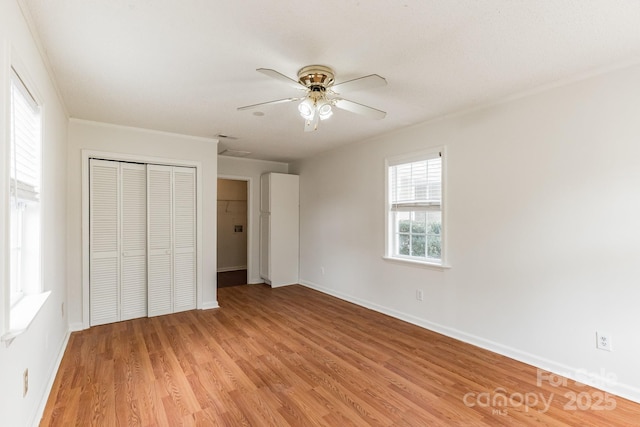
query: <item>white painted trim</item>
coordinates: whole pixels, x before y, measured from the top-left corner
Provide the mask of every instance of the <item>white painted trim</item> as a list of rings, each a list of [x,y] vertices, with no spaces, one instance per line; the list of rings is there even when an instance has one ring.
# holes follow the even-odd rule
[[[39,426],[42,417],[58,371],[70,338],[70,330],[65,335],[60,347],[56,358],[53,363],[49,372],[49,378],[41,394],[37,410],[33,415],[32,419],[27,424],[35,427]]]
[[[10,47],[8,40],[4,39],[0,41],[0,86],[0,98],[7,101],[0,108],[0,145],[0,232],[3,236],[0,243],[0,253],[0,278],[2,285],[0,289],[0,335],[5,333],[10,327],[10,286],[4,285],[10,283],[10,276],[8,267],[10,263],[10,248],[9,238],[3,238],[10,235],[10,227],[9,223],[10,213],[10,205],[8,196],[10,169],[10,107],[10,94],[9,96],[11,66]]]
[[[254,268],[257,264],[258,260],[253,260],[251,256],[251,251],[253,247],[252,229],[253,219],[253,207],[254,201],[252,196],[253,186],[253,178],[248,176],[232,175],[224,174],[220,174],[216,177],[219,179],[224,179],[242,181],[247,181],[247,225],[246,229],[247,243],[247,253],[246,257],[247,261],[247,266],[244,267],[247,269],[247,281],[251,278],[254,271]],[[216,219],[216,237],[217,235],[217,217]],[[226,271],[223,268],[216,271]],[[216,254],[218,248],[216,246]],[[216,289],[217,287],[217,279],[216,281]]]
[[[90,155],[83,150],[82,153],[82,158],[81,207],[81,226],[82,242],[81,246],[82,268],[82,329],[86,329],[90,327],[90,322],[89,309],[90,305],[89,294],[89,261],[90,257],[89,250],[89,162]]]
[[[11,49],[10,67],[13,68],[21,81],[24,87],[33,99],[38,108],[42,109],[44,104],[42,95],[30,73],[28,68],[23,62],[13,46]],[[42,111],[42,123],[44,123],[44,114]],[[43,134],[40,139],[44,139]],[[9,72],[11,74],[10,69]],[[42,126],[43,130],[44,126]]]
[[[409,259],[398,258],[398,257],[383,256],[382,258],[386,261],[399,264],[410,265],[416,267],[431,269],[436,270],[446,270],[452,268],[448,265],[438,264]]]
[[[70,323],[69,328],[70,332],[74,332],[83,330],[84,329],[83,323],[80,322]]]
[[[203,284],[203,231],[203,211],[202,207],[203,201],[203,189],[202,166],[201,162],[196,162],[196,264],[196,308],[202,308],[204,295]]]
[[[69,121],[74,123],[87,124],[93,126],[108,127],[106,128],[120,129],[140,133],[161,135],[173,137],[178,137],[182,139],[188,139],[196,141],[211,143],[219,143],[218,139],[175,133],[145,128],[135,127],[95,121],[74,118],[70,118]]]
[[[24,295],[11,309],[9,330],[0,337],[0,341],[6,342],[7,348],[15,338],[25,332],[30,326],[51,294],[51,291],[47,291],[36,294]]]
[[[196,189],[197,193],[196,208],[196,224],[197,228],[196,239],[197,252],[196,256],[197,268],[196,291],[197,295],[196,308],[203,308],[203,270],[202,247],[203,239],[202,212],[203,196],[202,163],[198,161],[174,159],[131,154],[106,152],[82,149],[82,299],[83,303],[82,310],[82,329],[90,328],[89,303],[89,158],[95,158],[107,160],[135,162],[179,166],[194,167],[196,171]]]
[[[247,269],[247,266],[245,264],[244,266],[240,266],[222,267],[217,269],[217,272],[227,272],[234,271],[243,270]]]
[[[206,310],[219,308],[218,302],[216,301],[208,301],[203,303],[202,307],[199,308],[202,310]]]
[[[365,300],[307,281],[301,280],[300,284],[309,288],[395,318],[406,322],[441,334],[446,336],[510,358],[515,360],[564,377],[580,383],[585,383],[603,391],[640,403],[640,388],[629,384],[614,383],[600,372],[586,375],[584,369],[569,366],[562,363],[547,359],[471,334],[417,317]],[[584,381],[588,378],[592,381]]]
[[[428,148],[396,155],[393,155],[385,158],[385,164],[387,168],[400,165],[406,163],[410,163],[423,160],[433,159],[437,159],[438,157],[444,157],[444,146],[435,146]],[[442,155],[440,156],[436,153],[442,153]]]
[[[200,161],[188,160],[184,160],[169,158],[123,153],[117,153],[83,149],[82,151],[83,161],[92,158],[106,160],[129,162],[133,162],[172,166],[192,167],[201,169],[202,165]]]
[[[286,165],[288,171],[288,167],[289,163],[280,161],[268,160],[255,159],[242,157],[235,157],[222,155],[218,154],[218,159],[225,159],[225,158],[242,161],[247,162],[271,163],[282,165]],[[222,178],[222,175],[218,177]],[[235,179],[233,178],[227,178],[230,179]],[[264,172],[267,173],[269,172]],[[289,172],[284,172],[287,173]]]

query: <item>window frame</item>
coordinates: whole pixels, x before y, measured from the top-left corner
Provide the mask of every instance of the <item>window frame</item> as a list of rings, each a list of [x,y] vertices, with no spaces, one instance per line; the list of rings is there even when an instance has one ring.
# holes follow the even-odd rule
[[[9,163],[15,159],[10,155],[14,147],[14,134],[13,111],[14,106],[13,95],[14,86],[21,95],[37,117],[38,126],[36,135],[37,153],[39,157],[37,167],[37,186],[25,192],[30,193],[36,189],[27,199],[31,199],[31,203],[37,204],[38,227],[37,246],[37,254],[32,257],[37,258],[37,279],[26,283],[22,279],[18,290],[14,292],[12,280],[9,280],[9,305],[12,309],[26,296],[42,292],[42,201],[41,197],[43,181],[42,177],[43,167],[42,156],[43,146],[43,111],[42,104],[20,72],[13,65],[10,69],[9,84],[9,139],[8,143]],[[13,234],[13,207],[16,198],[19,193],[19,184],[24,183],[17,178],[12,178],[12,171],[15,165],[9,165],[8,171],[9,185],[8,203],[9,207],[8,223],[9,233]],[[33,214],[25,208],[16,217],[22,223],[26,221],[24,217]],[[13,276],[12,268],[14,267],[9,253],[7,265],[11,276]],[[20,241],[24,236],[24,225],[20,225],[23,234],[19,237]],[[12,239],[8,239],[10,246]]]
[[[382,259],[396,263],[428,268],[439,269],[437,270],[450,268],[447,259],[447,240],[446,217],[446,151],[444,146],[437,146],[429,149],[386,158],[384,171],[385,175],[385,251]],[[392,208],[391,197],[393,189],[390,174],[391,168],[403,164],[410,163],[432,159],[439,156],[441,159],[440,211],[441,218],[440,243],[441,253],[440,260],[426,257],[422,258],[408,256],[404,256],[395,254],[395,231],[394,212]],[[414,210],[408,210],[408,212],[421,212],[429,213],[428,209],[418,209]]]
[[[15,338],[25,332],[30,326],[40,310],[51,294],[51,291],[45,291],[43,265],[44,231],[43,227],[46,204],[46,182],[44,178],[46,151],[46,107],[34,81],[19,57],[13,49],[9,49],[5,58],[6,67],[0,72],[1,82],[5,89],[5,110],[4,120],[6,130],[0,141],[5,160],[0,169],[2,176],[0,180],[3,184],[2,195],[2,225],[5,238],[3,243],[5,255],[2,260],[3,278],[2,294],[0,311],[2,315],[0,331],[0,341],[9,346]],[[37,263],[39,271],[36,280],[29,281],[23,288],[21,298],[16,301],[11,301],[10,267],[11,263],[10,257],[11,199],[11,170],[10,166],[12,135],[12,123],[11,112],[13,108],[11,94],[14,78],[20,83],[38,108],[39,118],[39,128],[38,141],[40,152],[39,176],[39,189],[38,236]],[[22,88],[17,89],[24,93]]]

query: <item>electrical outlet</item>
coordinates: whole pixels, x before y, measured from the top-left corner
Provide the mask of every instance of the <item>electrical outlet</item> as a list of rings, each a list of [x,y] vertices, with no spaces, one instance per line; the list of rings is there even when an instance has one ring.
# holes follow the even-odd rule
[[[608,334],[600,332],[596,332],[596,347],[599,349],[607,351],[612,351],[612,345],[611,338]]]
[[[416,299],[419,301],[423,301],[423,291],[421,290],[416,290]]]
[[[29,385],[28,368],[24,370],[23,377],[23,397],[25,397],[26,396],[28,391]]]
[[[321,273],[324,277],[325,273],[325,269],[326,268],[322,267],[320,269],[321,271]]]

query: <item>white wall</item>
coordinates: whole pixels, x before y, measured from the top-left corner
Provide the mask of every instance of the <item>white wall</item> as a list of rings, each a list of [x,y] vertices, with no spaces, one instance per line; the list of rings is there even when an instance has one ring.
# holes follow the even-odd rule
[[[217,240],[217,272],[246,269],[247,263],[247,190],[248,185],[246,181],[223,179],[218,179]],[[243,231],[236,231],[236,226],[241,226]]]
[[[81,329],[83,316],[82,309],[82,236],[81,232],[82,206],[81,186],[82,182],[82,149],[159,158],[202,162],[203,195],[202,206],[202,272],[203,302],[206,307],[216,306],[216,204],[217,182],[217,141],[168,133],[71,119],[69,125],[68,162],[68,196],[67,213],[68,235],[68,273],[69,319],[73,329]]]
[[[249,257],[247,261],[248,267],[248,283],[264,283],[259,274],[259,218],[260,176],[265,173],[270,172],[288,173],[288,164],[276,162],[220,156],[218,159],[218,173],[220,177],[235,179],[245,179],[249,180],[249,218],[248,230],[249,234]]]
[[[67,119],[65,110],[59,99],[24,18],[16,0],[3,0],[0,4],[0,130],[0,146],[2,151],[0,167],[0,217],[2,224],[8,214],[7,195],[4,189],[8,188],[8,156],[9,72],[12,64],[21,63],[20,72],[43,105],[43,122],[42,231],[42,278],[44,290],[51,291],[51,295],[28,330],[17,338],[8,346],[0,343],[0,412],[3,426],[24,426],[38,423],[47,395],[68,336],[67,318],[62,312],[62,305],[66,300],[66,254],[64,250],[66,242],[66,159]],[[0,242],[3,254],[0,269],[3,287],[8,283],[4,262],[8,246],[7,230],[3,225],[0,229]],[[5,291],[0,295],[0,318],[4,330],[8,314],[4,305]],[[22,394],[22,374],[29,368],[29,392],[25,398]]]
[[[640,282],[640,66],[596,77],[475,112],[425,124],[352,145],[291,165],[291,172],[301,175],[301,281],[312,287],[556,372],[584,378],[579,372],[617,377],[616,384],[601,382],[600,386],[640,402],[640,336]],[[392,263],[381,258],[384,253],[384,158],[443,145],[447,148],[446,219],[450,269],[442,271]],[[614,352],[606,352],[595,348],[595,333],[598,329],[611,335]],[[416,289],[424,290],[424,302],[415,300]]]

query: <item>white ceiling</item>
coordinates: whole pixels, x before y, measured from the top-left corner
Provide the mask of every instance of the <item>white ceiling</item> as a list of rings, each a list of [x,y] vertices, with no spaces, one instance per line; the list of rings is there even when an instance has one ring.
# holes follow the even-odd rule
[[[221,148],[252,151],[252,158],[289,161],[430,119],[487,104],[598,69],[640,61],[640,0],[326,0],[322,2],[279,0],[22,0],[29,10],[70,116],[76,118],[206,137],[227,134],[238,139],[221,139]],[[271,68],[295,79],[298,69],[309,64],[329,65],[336,71],[336,83],[374,73],[387,78],[388,86],[342,94],[345,98],[387,111],[385,120],[372,120],[340,110],[331,119],[321,122],[318,131],[305,133],[294,102],[258,109],[265,114],[257,117],[253,111],[236,111],[239,106],[299,95],[294,88],[254,71],[258,68]]]

